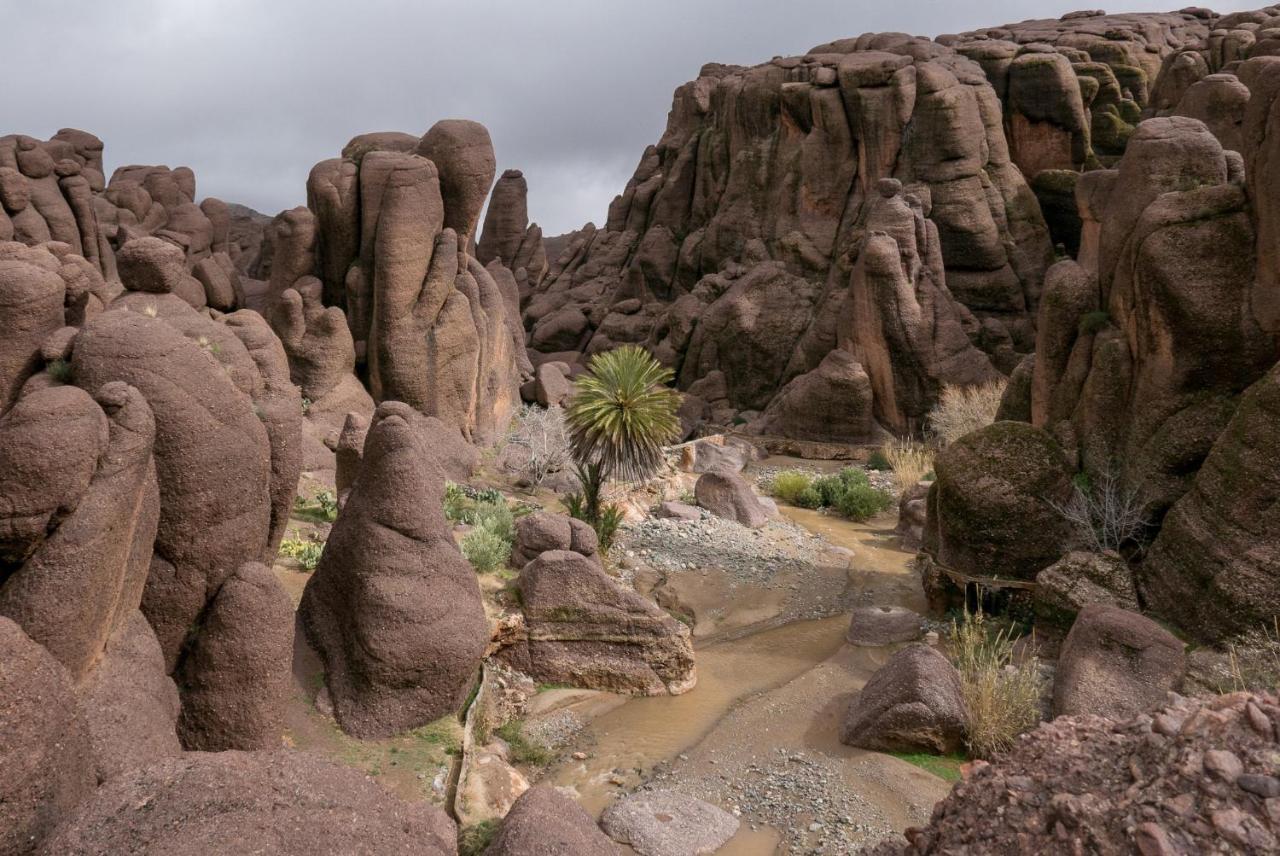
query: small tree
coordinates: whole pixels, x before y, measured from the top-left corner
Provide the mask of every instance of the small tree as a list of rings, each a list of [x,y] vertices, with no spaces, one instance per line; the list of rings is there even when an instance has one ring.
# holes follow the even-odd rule
[[[586,373],[578,378],[565,413],[573,456],[583,488],[582,496],[570,504],[594,527],[617,514],[601,507],[602,488],[612,478],[638,482],[652,476],[663,463],[663,446],[679,438],[678,394],[664,385],[674,376],[641,347],[630,345],[593,356]]]
[[[527,449],[529,453],[528,459],[520,468],[521,474],[533,485],[540,485],[551,473],[561,471],[569,464],[571,453],[563,410],[559,407],[543,408],[527,403],[522,409],[516,425],[508,440],[510,444]]]

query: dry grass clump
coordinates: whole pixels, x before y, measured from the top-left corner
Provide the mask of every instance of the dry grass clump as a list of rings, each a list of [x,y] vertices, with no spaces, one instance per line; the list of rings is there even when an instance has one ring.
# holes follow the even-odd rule
[[[966,743],[971,757],[989,759],[1011,748],[1019,735],[1034,728],[1040,720],[1040,680],[1038,659],[1031,657],[1015,662],[1013,654],[1014,638],[1009,630],[996,630],[986,623],[981,612],[973,615],[967,614],[963,622],[953,622],[948,655],[960,674],[964,701],[968,718]]]
[[[928,416],[929,428],[943,445],[948,445],[966,434],[993,423],[1008,380],[1000,379],[977,385],[965,386],[947,385],[943,387],[938,402]]]
[[[892,470],[899,493],[905,491],[926,476],[933,469],[933,451],[923,444],[907,439],[895,439],[884,446],[882,452]]]

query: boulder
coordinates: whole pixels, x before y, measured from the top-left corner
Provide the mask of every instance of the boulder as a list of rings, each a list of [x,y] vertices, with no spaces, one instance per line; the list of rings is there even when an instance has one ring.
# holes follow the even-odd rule
[[[922,634],[922,619],[920,615],[904,607],[896,606],[877,606],[868,605],[855,607],[852,612],[849,627],[844,638],[851,644],[865,646],[881,646],[918,640]]]
[[[655,517],[685,521],[697,521],[701,519],[702,513],[698,508],[681,502],[673,501],[664,501],[659,504],[655,513]]]
[[[1127,563],[1118,555],[1113,553],[1101,554],[1076,551],[1069,553],[1057,562],[1037,574],[1033,601],[1037,618],[1067,628],[1071,625],[1082,608],[1095,603],[1136,611],[1139,607],[1132,573]]]
[[[539,784],[529,789],[515,801],[485,852],[485,856],[620,856],[622,850],[602,832],[588,813],[575,801],[550,784]]]
[[[924,534],[925,547],[942,564],[968,574],[1029,579],[1061,556],[1070,531],[1066,519],[1053,506],[1065,504],[1072,491],[1072,472],[1058,444],[1046,432],[1021,422],[999,422],[970,433],[945,448],[935,459],[936,480],[928,495],[928,516]]]
[[[25,854],[36,852],[43,838],[83,799],[91,794],[95,784],[88,728],[72,690],[68,672],[40,645],[32,640],[11,619],[0,617],[0,718],[0,765],[6,773],[0,778],[0,853]]]
[[[598,563],[577,552],[551,550],[524,566],[517,581],[527,632],[527,640],[499,653],[506,661],[540,681],[642,695],[679,694],[692,688],[696,680],[690,630],[642,596],[619,585],[601,569]]]
[[[966,717],[959,674],[941,653],[923,644],[912,644],[898,651],[874,673],[850,704],[842,723],[840,738],[843,743],[860,748],[886,752],[924,752],[936,754],[951,754],[962,750],[966,727]]]
[[[1091,604],[1081,609],[1063,645],[1055,673],[1053,707],[1056,716],[1088,713],[1118,719],[1150,711],[1164,704],[1168,693],[1180,689],[1186,666],[1182,642],[1153,621],[1135,612],[1109,605]]]
[[[740,523],[750,528],[759,528],[767,522],[769,516],[748,483],[735,473],[718,471],[703,473],[695,484],[694,492],[699,505],[717,516]]]
[[[378,409],[368,435],[359,474],[333,526],[320,562],[304,590],[300,613],[308,637],[325,662],[327,684],[339,725],[348,733],[360,737],[389,736],[430,722],[460,707],[472,685],[490,634],[475,573],[457,548],[442,508],[445,480],[442,427],[400,402],[383,402]]]
[[[899,515],[895,530],[907,546],[922,544],[924,528],[927,522],[927,498],[932,485],[932,481],[920,481],[906,489],[899,498]]]
[[[270,568],[258,563],[246,563],[221,586],[201,620],[201,627],[192,650],[186,655],[176,676],[185,693],[178,729],[185,747],[190,750],[221,751],[228,749],[272,749],[280,747],[286,704],[291,686],[294,630],[294,611],[291,599]]]
[[[41,367],[40,347],[47,336],[64,325],[63,307],[66,285],[56,272],[19,259],[7,259],[0,256],[0,328],[6,332],[0,340],[0,413],[14,403],[24,382]]]
[[[739,820],[731,814],[712,804],[675,790],[638,791],[611,804],[601,816],[601,827],[614,840],[628,845],[641,856],[698,856],[717,852],[738,830]]]
[[[451,856],[456,853],[456,826],[442,810],[425,802],[402,802],[359,771],[299,751],[252,752],[230,751],[215,753],[191,752],[122,774],[102,787],[61,823],[41,852],[48,855],[82,856],[107,853],[135,853],[150,856],[194,856],[216,852],[252,852],[281,856],[369,852]]]
[[[534,398],[541,407],[557,407],[565,404],[572,392],[572,386],[555,363],[543,363],[536,368],[534,382]]]
[[[522,568],[528,563],[547,551],[574,551],[600,564],[598,536],[589,524],[571,517],[546,511],[539,511],[521,517],[516,522],[516,537],[512,552],[511,563],[513,567]]]
[[[752,426],[758,432],[796,439],[830,442],[857,443],[868,442],[874,438],[872,407],[872,386],[865,370],[852,354],[841,350],[832,350],[816,368],[791,380],[779,392]]]

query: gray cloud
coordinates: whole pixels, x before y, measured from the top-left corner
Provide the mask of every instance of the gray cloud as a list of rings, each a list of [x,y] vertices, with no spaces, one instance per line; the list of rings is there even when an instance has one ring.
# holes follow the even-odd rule
[[[333,0],[117,0],[110,2],[0,0],[10,84],[3,90],[1,131],[46,137],[61,127],[81,127],[105,139],[108,168],[129,163],[187,164],[196,171],[199,192],[273,212],[304,202],[306,174],[316,161],[335,155],[350,136],[370,130],[424,131],[440,117],[469,117],[485,123],[493,135],[500,168],[521,167],[529,180],[531,216],[551,235],[603,217],[610,199],[621,190],[646,145],[659,139],[674,89],[710,61],[752,64],[860,32],[894,30],[933,35],[1066,12],[1058,1],[1004,0],[980,4],[930,0],[651,0],[645,4],[610,0],[546,0],[542,2]],[[1126,11],[1159,10],[1173,5],[1167,0],[1125,0]],[[1253,8],[1258,2],[1217,3],[1219,11]]]

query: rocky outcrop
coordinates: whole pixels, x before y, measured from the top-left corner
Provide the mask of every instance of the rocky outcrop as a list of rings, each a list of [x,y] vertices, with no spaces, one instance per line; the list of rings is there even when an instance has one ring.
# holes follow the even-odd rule
[[[806,54],[751,67],[707,65],[698,78],[677,90],[666,133],[645,155],[602,229],[589,224],[571,240],[523,309],[532,347],[544,353],[577,350],[593,353],[627,343],[643,343],[675,370],[682,390],[715,375],[722,377],[729,414],[773,409],[769,420],[800,419],[799,407],[807,400],[837,401],[848,390],[861,390],[841,411],[844,440],[868,440],[865,383],[870,380],[875,418],[900,431],[927,412],[940,384],[993,376],[990,354],[1003,366],[1033,342],[1031,319],[1051,250],[1036,200],[1008,153],[999,99],[978,65],[940,44],[897,34],[868,35],[817,46]],[[861,368],[825,363],[837,348],[854,355]],[[868,302],[880,309],[867,317]]]
[[[351,154],[315,165],[308,182],[308,201],[314,215],[323,303],[343,308],[352,335],[357,363],[366,368],[375,401],[402,401],[461,430],[466,438],[488,443],[506,428],[517,404],[524,348],[518,346],[517,295],[505,293],[493,275],[468,251],[481,207],[493,181],[494,158],[488,132],[475,122],[443,120],[408,150],[402,135],[367,135],[348,145]]]
[[[1122,608],[1100,604],[1089,604],[1081,610],[1066,639],[1055,672],[1053,708],[1055,715],[1091,714],[1121,719],[1151,710],[1163,704],[1168,693],[1180,689],[1186,666],[1182,642],[1150,619]]]
[[[1280,722],[1280,703],[1275,694],[1235,694],[1209,699],[1181,699],[1153,714],[1118,722],[1089,715],[1057,718],[1020,739],[997,765],[979,765],[936,806],[927,827],[906,830],[907,841],[890,841],[864,852],[875,856],[913,856],[961,852],[1204,853],[1223,848],[1240,853],[1268,852],[1280,845],[1280,827],[1269,809],[1280,788],[1273,761]]]
[[[505,170],[494,186],[486,213],[483,230],[476,248],[476,258],[485,266],[496,260],[512,272],[523,296],[527,297],[529,290],[538,286],[546,272],[548,264],[540,226],[529,222],[527,206],[527,182],[521,170]]]
[[[422,802],[404,803],[355,770],[300,752],[230,752],[212,753],[194,752],[126,773],[99,789],[59,826],[40,853],[73,856],[123,852],[185,856],[223,851],[254,851],[282,854],[377,852],[448,856],[456,853],[456,827],[442,810]]]
[[[585,522],[568,516],[545,511],[540,511],[520,517],[516,522],[516,536],[511,558],[512,566],[519,569],[548,551],[573,551],[600,565],[598,536],[593,528]]]
[[[1067,522],[1054,505],[1064,505],[1072,492],[1071,471],[1060,448],[1047,433],[1021,422],[1000,422],[972,432],[946,447],[933,462],[936,479],[928,494],[924,546],[939,563],[966,574],[1029,580],[1063,554],[1069,533]]]
[[[538,680],[639,695],[679,694],[693,688],[696,679],[690,629],[661,610],[654,603],[615,582],[592,560],[577,552],[551,550],[524,566],[517,581],[528,636],[498,654],[508,663]]]
[[[303,594],[300,613],[309,639],[325,661],[326,679],[338,723],[346,732],[359,737],[388,736],[422,725],[458,709],[473,685],[490,634],[475,573],[456,547],[442,509],[448,429],[400,402],[383,402],[375,413],[356,480],[331,530],[324,553]]]
[[[602,832],[588,813],[577,803],[550,784],[540,784],[531,788],[518,798],[502,822],[494,838],[485,852],[486,856],[615,856],[622,850]]]
[[[43,838],[84,798],[92,792],[95,782],[91,767],[84,762],[91,756],[88,729],[72,691],[68,672],[40,645],[29,638],[15,622],[0,616],[0,711],[0,764],[6,773],[0,779],[0,851],[17,856],[35,852]]]
[[[887,752],[925,752],[937,754],[952,754],[962,749],[966,728],[966,716],[959,675],[943,655],[926,645],[912,644],[898,651],[874,673],[850,704],[842,722],[840,738],[843,743],[865,749]]]

